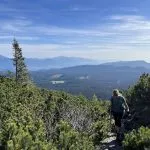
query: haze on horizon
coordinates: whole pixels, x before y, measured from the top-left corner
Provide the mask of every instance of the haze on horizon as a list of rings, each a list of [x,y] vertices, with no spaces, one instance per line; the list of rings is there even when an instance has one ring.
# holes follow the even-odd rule
[[[36,2],[28,0],[24,1],[10,0],[1,0],[0,5],[0,55],[12,57],[12,46],[11,44],[14,37],[18,40],[21,45],[25,57],[40,58],[47,58],[61,56],[89,58],[99,60],[144,60],[150,63],[150,12],[149,8],[150,4],[150,0],[125,0],[127,1],[115,0],[112,1],[108,0],[61,0],[37,0]]]

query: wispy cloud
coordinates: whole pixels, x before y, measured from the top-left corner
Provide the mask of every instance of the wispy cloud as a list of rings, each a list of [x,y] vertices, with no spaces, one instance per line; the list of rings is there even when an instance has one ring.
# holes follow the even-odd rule
[[[74,6],[68,9],[65,10],[68,11],[76,11],[74,12],[78,11],[76,12],[80,11],[82,12],[83,11],[91,11],[98,10],[96,8],[92,7],[84,7]]]
[[[139,10],[137,8],[131,7],[120,7],[119,10],[124,12],[128,12],[137,13]]]
[[[91,28],[83,29],[81,29],[65,28],[54,26],[48,25],[42,24],[44,25],[36,25],[31,21],[23,19],[19,19],[21,20],[4,20],[0,21],[0,26],[1,32],[10,33],[10,31],[14,32],[16,34],[22,33],[31,35],[29,34],[31,33],[37,35],[47,35],[45,36],[52,35],[69,36],[101,36],[99,37],[112,35],[116,34],[113,32],[109,32],[96,29]]]
[[[147,18],[143,16],[127,15],[119,15],[115,16],[111,16],[110,19],[116,21],[118,21],[118,23],[115,23],[114,28],[118,28],[120,30],[132,30],[130,31],[135,30],[146,30],[150,29],[150,20],[146,19]]]
[[[24,44],[22,46],[26,57],[31,57],[36,55],[36,57],[47,57],[64,55],[67,56],[83,56],[88,58],[92,57],[94,59],[101,59],[99,58],[108,59],[120,59],[120,57],[124,57],[122,59],[130,60],[134,59],[144,59],[149,60],[148,55],[150,56],[150,51],[149,53],[150,45],[150,20],[144,16],[134,15],[112,15],[114,16],[109,16],[104,24],[95,25],[94,27],[80,28],[69,28],[61,27],[45,24],[36,24],[32,21],[25,18],[22,18],[14,20],[0,20],[0,32],[4,34],[0,36],[0,39],[9,39],[13,38],[12,33],[13,32],[15,36],[19,39],[24,40],[37,40],[47,38],[47,43],[50,41],[49,39],[55,38],[58,44]],[[11,55],[8,50],[10,46],[1,44],[0,49],[5,51],[9,55]],[[4,51],[0,51],[1,55]]]
[[[49,25],[45,24],[37,25],[33,22],[29,20],[23,19],[13,20],[7,21],[9,20],[4,20],[0,21],[0,27],[1,31],[8,33],[11,31],[16,32],[16,34],[20,32],[25,33],[23,34],[28,34],[32,33],[33,34],[43,36],[41,35],[51,36],[55,35],[66,36],[87,36],[104,37],[123,36],[128,36],[132,34],[134,36],[139,34],[140,35],[144,37],[144,35],[147,35],[150,31],[149,32],[150,26],[150,20],[149,20],[142,16],[124,15],[116,15],[108,18],[106,23],[99,26],[83,29],[82,28],[78,29],[74,28],[65,28]],[[148,38],[150,36],[146,37]]]
[[[25,36],[0,36],[0,39],[4,39],[2,40],[6,39],[7,41],[7,39],[11,40],[15,38],[19,40],[38,40],[39,38],[39,37]]]
[[[125,21],[134,21],[141,20],[145,19],[145,17],[136,15],[112,15],[114,16],[110,16],[109,19],[116,20],[123,21],[127,22]]]
[[[70,45],[52,44],[21,44],[22,50],[23,48],[23,53],[26,57],[30,57],[47,58],[61,56],[83,57],[93,59],[106,60],[110,59],[111,61],[112,59],[119,60],[140,60],[144,58],[146,58],[144,60],[150,61],[150,58],[146,56],[150,56],[150,51],[146,51],[148,50],[148,46],[145,50],[143,50],[141,54],[141,49],[140,47],[138,48],[132,46],[128,46],[122,47],[122,45],[118,45],[116,46],[112,44],[111,46],[111,44],[100,46],[102,45],[97,45],[97,47],[94,45],[79,45],[74,46]],[[0,53],[3,51],[1,50],[5,51],[6,56],[12,57],[11,48],[12,50],[11,45],[7,44],[0,44]],[[131,49],[130,54],[129,56],[129,51],[126,49]],[[82,50],[86,48],[86,52]],[[92,51],[91,49],[92,47]],[[119,50],[119,54],[118,52]]]
[[[0,20],[0,28],[1,32],[10,33],[10,31],[13,31],[14,33],[21,32],[23,33],[25,31],[26,33],[25,28],[26,27],[30,26],[32,22],[24,19],[7,20],[3,19],[4,20]]]

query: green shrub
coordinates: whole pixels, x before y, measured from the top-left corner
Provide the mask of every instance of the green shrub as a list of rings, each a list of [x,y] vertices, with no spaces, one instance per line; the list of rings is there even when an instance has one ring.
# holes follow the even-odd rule
[[[125,135],[125,138],[123,142],[124,145],[124,149],[127,150],[145,150],[146,148],[150,148],[150,129],[146,127],[141,127],[137,130],[139,131],[134,130],[128,134]]]
[[[127,96],[126,94],[128,101],[129,99],[129,102],[132,106],[141,104],[148,105],[150,106],[150,74],[145,74],[145,73],[141,75],[137,83],[133,86],[128,89],[127,94]]]
[[[6,145],[7,149],[10,150],[30,149],[35,150],[46,150],[52,148],[55,150],[57,149],[55,148],[51,142],[47,142],[45,138],[45,134],[42,121],[38,121],[36,125],[32,122],[32,120],[25,125],[20,122],[15,121],[11,119],[9,119],[3,124],[3,128],[1,129],[0,136],[0,140],[2,141],[3,145]]]
[[[111,131],[109,130],[110,126],[109,128],[110,125],[108,120],[104,120],[104,118],[102,121],[98,121],[92,124],[91,129],[91,137],[93,141],[94,145],[96,145],[100,144],[100,142],[108,136],[108,131]]]
[[[142,74],[136,84],[128,89],[126,93],[126,97],[128,101],[128,102],[131,112],[135,112],[135,116],[128,126],[131,130],[131,128],[137,129],[141,126],[149,126],[150,124],[150,116],[149,118],[150,110],[150,74],[145,74],[144,72],[143,76]]]
[[[34,150],[45,150],[50,149],[54,150],[59,148],[59,145],[62,149],[83,150],[90,150],[95,149],[93,145],[97,143],[96,140],[98,141],[106,137],[106,132],[109,128],[108,124],[108,109],[109,103],[100,101],[98,99],[90,101],[86,97],[82,96],[74,96],[70,94],[64,92],[56,91],[49,91],[44,89],[40,89],[34,86],[29,85],[23,86],[19,84],[16,84],[15,80],[13,79],[0,76],[0,138],[0,142],[4,145],[10,150],[29,149]]]
[[[60,121],[60,122],[57,127],[58,137],[57,142],[56,142],[60,149],[61,148],[63,150],[94,150],[94,147],[91,139],[87,136],[74,130],[68,123],[64,121]]]

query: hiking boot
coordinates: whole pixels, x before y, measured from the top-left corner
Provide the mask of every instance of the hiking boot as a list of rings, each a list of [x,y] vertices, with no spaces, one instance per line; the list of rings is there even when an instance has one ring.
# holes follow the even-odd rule
[[[122,133],[118,133],[116,137],[116,141],[121,142],[122,142],[124,138],[124,134]]]
[[[116,140],[119,141],[120,139],[120,135],[121,134],[117,133]]]

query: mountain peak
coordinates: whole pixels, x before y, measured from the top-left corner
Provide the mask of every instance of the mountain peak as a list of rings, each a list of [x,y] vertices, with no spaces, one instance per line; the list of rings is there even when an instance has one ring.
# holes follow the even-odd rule
[[[135,60],[133,61],[120,61],[114,62],[104,63],[104,65],[112,65],[116,67],[119,67],[126,66],[135,68],[138,67],[150,68],[150,63],[147,62],[143,60]]]
[[[9,58],[2,55],[0,55],[0,59],[9,59]]]

